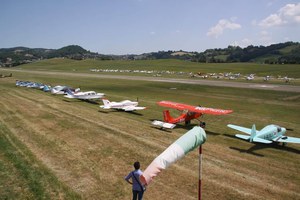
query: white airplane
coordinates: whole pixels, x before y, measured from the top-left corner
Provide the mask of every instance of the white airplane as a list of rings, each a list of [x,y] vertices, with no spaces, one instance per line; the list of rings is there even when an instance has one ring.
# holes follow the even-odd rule
[[[250,74],[250,75],[246,77],[246,80],[253,80],[254,78],[254,74]]]
[[[78,99],[83,100],[99,99],[104,97],[106,95],[103,93],[97,93],[93,91],[81,92],[72,92],[71,90],[67,90],[66,93],[67,94],[63,97],[70,98]]]
[[[99,106],[104,109],[117,109],[126,111],[130,111],[141,110],[146,109],[146,107],[138,107],[138,102],[136,102],[128,100],[124,100],[120,102],[111,102],[107,99],[102,99],[104,105]]]
[[[64,94],[66,89],[69,88],[67,86],[63,86],[57,85],[59,86],[56,86],[52,88],[51,89],[51,94]]]
[[[269,76],[265,76],[263,80],[265,81],[269,81],[271,78],[271,76],[267,75]]]
[[[278,126],[279,125],[268,125],[261,130],[260,131],[256,130],[255,124],[253,124],[252,129],[247,128],[230,124],[226,125],[233,129],[249,134],[249,136],[247,135],[236,134],[235,136],[242,139],[247,140],[251,142],[256,142],[268,144],[275,142],[282,142],[283,144],[288,143],[299,143],[300,145],[300,138],[285,136],[286,128]]]

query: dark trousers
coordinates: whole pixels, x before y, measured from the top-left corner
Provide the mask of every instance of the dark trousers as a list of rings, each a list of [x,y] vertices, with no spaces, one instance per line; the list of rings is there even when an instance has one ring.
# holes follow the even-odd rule
[[[138,200],[136,199],[141,200],[142,200],[144,191],[142,191],[132,190],[133,194],[133,200]]]

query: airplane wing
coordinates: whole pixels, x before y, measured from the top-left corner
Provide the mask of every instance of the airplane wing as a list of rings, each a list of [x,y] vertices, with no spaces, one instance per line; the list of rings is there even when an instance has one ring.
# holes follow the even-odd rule
[[[129,111],[142,110],[146,108],[147,107],[143,107],[131,106],[126,106],[122,108],[124,111]]]
[[[228,114],[233,112],[232,110],[228,110],[218,109],[213,108],[199,107],[193,107],[195,108],[188,111],[195,112],[204,114],[217,115],[223,115]]]
[[[251,135],[251,131],[252,129],[239,126],[230,124],[226,125],[231,128],[242,132],[247,134]],[[255,132],[258,133],[258,131]]]
[[[253,140],[253,142],[257,142],[261,143],[268,144],[272,143],[272,141],[263,139],[262,138],[254,137]]]
[[[253,140],[253,142],[257,142],[261,143],[268,144],[272,143],[272,141],[263,139],[262,138],[254,137]],[[247,140],[251,139],[250,138],[250,136],[238,134],[235,135],[235,136],[242,139]],[[251,132],[251,129],[250,130]]]
[[[156,103],[159,105],[165,107],[173,108],[179,110],[188,110],[191,112],[201,113],[203,114],[220,115],[228,114],[234,112],[231,110],[224,110],[220,109],[208,108],[197,106],[193,106],[185,104],[178,103],[169,101],[161,101]]]
[[[177,124],[173,124],[160,121],[156,120],[155,120],[151,123],[154,125],[164,128],[173,129],[176,125]]]
[[[168,101],[161,101],[156,103],[159,105],[165,107],[172,108],[180,110],[187,110],[192,109],[195,107],[193,106],[192,106],[184,104],[174,102]]]
[[[64,97],[69,98],[75,98],[75,97],[68,94],[66,95],[64,95]]]
[[[241,139],[245,140],[249,140],[250,138],[250,136],[238,134],[235,135],[235,136]]]
[[[111,109],[111,107],[109,106],[101,105],[100,108],[107,109]]]
[[[300,138],[285,136],[281,136],[279,137],[278,137],[274,139],[272,140],[276,142],[280,142],[295,143],[300,143]]]

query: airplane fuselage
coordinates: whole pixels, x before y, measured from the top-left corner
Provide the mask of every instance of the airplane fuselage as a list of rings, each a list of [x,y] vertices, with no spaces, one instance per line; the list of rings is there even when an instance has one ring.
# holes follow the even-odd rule
[[[267,140],[274,140],[272,139],[276,138],[280,136],[283,136],[285,134],[286,130],[285,128],[274,125],[269,125],[265,127],[257,133],[256,137]]]
[[[197,119],[198,118],[202,115],[201,113],[191,112],[184,113],[180,115],[180,116],[176,118],[172,118],[169,113],[170,112],[164,112],[164,121],[168,123],[175,124],[183,122],[189,122],[193,119]]]
[[[102,93],[97,93],[93,91],[89,91],[87,92],[83,92],[69,93],[66,95],[65,96],[65,97],[70,98],[80,99],[83,100],[98,99],[102,98],[105,95]]]
[[[125,101],[117,102],[112,102],[110,103],[110,107],[116,109],[121,109],[127,106],[138,106],[138,102],[128,101],[130,100],[123,100]]]

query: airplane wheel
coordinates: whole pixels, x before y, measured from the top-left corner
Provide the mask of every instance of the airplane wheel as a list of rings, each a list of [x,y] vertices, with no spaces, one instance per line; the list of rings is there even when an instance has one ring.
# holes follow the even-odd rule
[[[284,141],[282,144],[283,147],[287,145]]]
[[[189,125],[191,122],[192,121],[185,121],[185,125]]]

